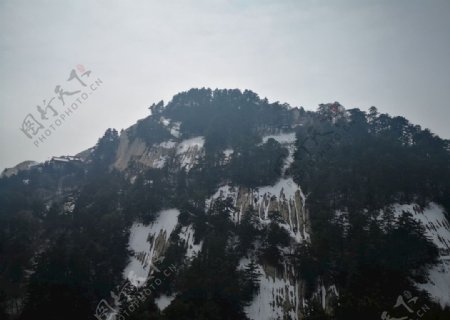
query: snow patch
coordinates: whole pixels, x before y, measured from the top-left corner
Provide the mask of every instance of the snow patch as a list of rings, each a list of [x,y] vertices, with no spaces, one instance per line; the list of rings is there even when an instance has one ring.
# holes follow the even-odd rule
[[[71,198],[66,202],[64,203],[63,208],[63,212],[66,214],[73,213],[75,206],[75,202],[73,198]]]
[[[176,143],[176,142],[172,140],[170,140],[162,142],[158,145],[161,147],[167,149],[171,149],[175,147]]]
[[[394,213],[397,217],[401,215],[403,211],[410,212],[415,220],[422,223],[426,230],[426,234],[446,257],[450,254],[450,226],[446,218],[445,219],[444,209],[436,203],[431,202],[426,208],[422,208],[416,204],[402,204],[404,205],[397,204],[393,205]]]
[[[286,229],[297,242],[305,240],[309,241],[310,237],[307,228],[307,217],[305,205],[305,197],[300,188],[291,178],[281,178],[278,182],[271,186],[265,186],[250,190],[243,188],[225,185],[220,187],[213,196],[206,200],[206,207],[209,208],[215,199],[221,198],[225,199],[229,197],[235,200],[233,204],[237,209],[231,217],[232,221],[236,223],[240,223],[242,216],[250,204],[256,209],[261,223],[266,224],[271,222],[269,215],[271,209],[280,212],[285,223],[279,225]]]
[[[167,160],[167,156],[160,156],[160,157],[154,160],[153,163],[152,167],[158,169],[159,169],[163,168]]]
[[[177,138],[181,137],[180,136],[180,132],[179,131],[181,123],[179,122],[174,122],[171,127],[170,130],[171,135]]]
[[[160,123],[165,126],[167,126],[165,127],[169,126],[170,122],[170,120],[163,117],[160,117]]]
[[[202,241],[198,244],[194,244],[194,233],[195,233],[194,229],[192,225],[188,225],[190,226],[184,227],[182,228],[179,235],[180,239],[184,241],[186,249],[187,249],[186,256],[187,259],[191,259],[193,258],[201,251],[203,243]]]
[[[136,287],[142,286],[153,270],[153,265],[161,256],[167,246],[169,237],[175,228],[178,222],[178,217],[180,212],[176,209],[168,209],[160,212],[158,218],[152,223],[148,225],[144,225],[141,223],[134,223],[130,230],[129,247],[134,253],[123,273],[124,278],[126,278]]]
[[[426,291],[430,294],[432,298],[439,302],[442,307],[450,306],[450,261],[449,257],[442,257],[441,262],[437,265],[432,267],[429,271],[428,278],[428,282],[424,284],[417,284],[417,287]]]
[[[230,148],[226,149],[223,152],[224,157],[222,162],[220,163],[223,165],[227,165],[225,164],[229,163],[232,158],[233,153],[234,155],[234,150]]]
[[[244,310],[248,317],[253,320],[262,320],[285,319],[288,314],[290,319],[298,319],[299,303],[299,283],[296,281],[290,281],[288,276],[281,278],[268,275],[262,266],[258,264],[258,271],[261,275],[260,278],[260,289],[258,293],[254,298],[250,305],[245,307]],[[244,264],[242,267],[245,268]]]
[[[258,193],[261,198],[265,194],[269,195],[273,195],[279,197],[283,197],[287,199],[291,199],[295,197],[295,194],[299,189],[298,185],[294,182],[292,178],[284,178],[286,179],[281,179],[276,183],[272,186],[266,186],[258,188]]]
[[[396,204],[392,206],[395,216],[398,217],[405,211],[410,212],[415,220],[421,222],[425,229],[425,236],[433,241],[439,250],[440,254],[440,261],[437,265],[430,268],[428,276],[428,282],[423,284],[417,284],[418,288],[425,290],[430,294],[432,298],[438,302],[444,307],[445,305],[450,306],[450,225],[445,216],[443,207],[435,203],[431,202],[427,207],[423,208],[416,204]]]
[[[296,139],[296,135],[294,131],[289,133],[280,133],[282,134],[264,136],[263,139],[263,143],[265,143],[271,138],[275,139],[278,142],[284,147],[288,149],[288,154],[285,160],[282,169],[283,176],[285,174],[286,170],[290,167],[294,160],[295,144]]]
[[[177,154],[180,154],[185,153],[191,149],[192,148],[202,148],[204,144],[204,137],[200,136],[192,138],[180,142],[177,148]]]
[[[316,290],[313,294],[313,299],[317,300],[320,303],[323,310],[327,310],[327,307],[328,309],[330,305],[333,305],[333,300],[339,298],[339,293],[335,285],[327,286],[326,287],[322,281],[321,284],[317,286]]]
[[[225,157],[228,158],[234,153],[234,150],[230,148],[229,149],[225,149],[223,152]]]
[[[190,170],[198,159],[202,151],[204,144],[205,140],[203,136],[200,136],[184,140],[178,144],[176,152],[180,162],[181,167],[185,168],[188,170]]]
[[[282,178],[277,183],[272,186],[259,187],[257,191],[258,206],[264,208],[264,220],[268,220],[268,214],[270,201],[267,201],[273,197],[277,197],[278,203],[282,202],[287,203],[288,209],[288,219],[285,219],[286,225],[280,225],[287,229],[295,239],[299,242],[303,240],[309,240],[310,236],[306,229],[306,222],[301,227],[300,220],[304,222],[306,221],[306,217],[304,205],[304,201],[305,197],[302,192],[299,186],[294,182],[292,178]],[[302,200],[303,206],[301,209],[297,208],[296,199],[296,193],[299,192]],[[304,216],[300,217],[296,213],[300,212]]]
[[[158,307],[160,311],[162,311],[169,306],[176,296],[175,295],[171,296],[161,295],[155,299],[155,302]]]
[[[263,143],[265,143],[271,138],[272,138],[281,144],[294,144],[296,140],[296,136],[295,132],[292,132],[288,133],[283,133],[275,135],[270,135],[262,137]]]
[[[172,120],[167,118],[161,117],[160,118],[160,123],[164,126],[168,128],[172,136],[179,138],[180,135],[179,130],[181,122],[172,122]]]

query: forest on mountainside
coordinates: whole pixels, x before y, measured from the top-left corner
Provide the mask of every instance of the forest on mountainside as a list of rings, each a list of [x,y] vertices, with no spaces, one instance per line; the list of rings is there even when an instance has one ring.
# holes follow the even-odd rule
[[[259,275],[256,264],[263,263],[281,271],[285,263],[295,266],[296,277],[304,281],[306,297],[312,299],[305,314],[306,319],[379,319],[382,311],[393,306],[393,298],[406,289],[432,308],[422,319],[448,319],[450,310],[442,308],[414,284],[425,281],[427,268],[438,263],[439,250],[425,235],[424,227],[416,222],[407,211],[396,220],[388,206],[394,203],[417,203],[420,207],[434,201],[450,212],[450,143],[404,118],[380,113],[374,106],[367,112],[357,109],[345,110],[339,103],[323,104],[314,112],[278,103],[271,103],[251,91],[194,89],[176,95],[166,106],[162,103],[153,106],[151,115],[127,130],[129,139],[140,139],[150,146],[172,139],[185,139],[201,136],[205,138],[204,156],[188,171],[169,161],[161,168],[146,168],[134,161],[122,172],[113,168],[120,137],[116,130],[110,128],[96,145],[85,161],[64,165],[48,162],[0,180],[0,318],[5,319],[92,319],[98,301],[105,298],[121,283],[130,252],[128,248],[129,229],[134,221],[149,223],[155,220],[157,212],[165,208],[179,208],[179,227],[193,224],[196,243],[203,243],[203,250],[188,264],[184,260],[185,250],[176,232],[172,236],[163,261],[158,262],[159,269],[172,264],[177,266],[176,273],[147,299],[126,319],[248,319],[244,310],[259,291]],[[311,220],[311,242],[296,243],[277,222],[280,218],[277,212],[270,212],[270,223],[262,225],[256,218],[255,208],[249,208],[238,225],[229,218],[236,209],[231,198],[220,199],[208,208],[205,201],[224,183],[251,189],[274,184],[283,174],[292,176],[308,198],[306,204]],[[341,292],[331,314],[325,312],[312,296],[320,283],[335,284]],[[295,152],[292,165],[284,173],[282,169],[289,151],[274,138],[263,142],[263,136],[288,131],[296,132]],[[159,311],[152,298],[173,293],[177,296],[164,312]],[[179,137],[174,137],[160,121],[161,116],[179,123]],[[239,268],[240,258],[251,255],[254,259],[244,270]],[[224,149],[234,150],[228,161],[224,161]],[[14,317],[7,315],[6,309],[19,311]],[[66,210],[68,201],[73,205],[73,210]]]

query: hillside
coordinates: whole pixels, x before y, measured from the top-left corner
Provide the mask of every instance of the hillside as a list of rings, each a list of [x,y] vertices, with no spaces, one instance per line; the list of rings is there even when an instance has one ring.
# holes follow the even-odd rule
[[[366,112],[359,109],[346,109],[337,102],[322,105],[314,112],[261,98],[252,91],[202,89],[178,93],[166,104],[162,101],[149,107],[152,114],[121,132],[109,128],[95,146],[75,157],[56,157],[46,163],[21,165],[0,178],[0,314],[3,319],[92,319],[237,319],[383,319],[407,317],[426,319],[449,319],[450,312],[450,142],[402,118],[380,113],[374,106]]]

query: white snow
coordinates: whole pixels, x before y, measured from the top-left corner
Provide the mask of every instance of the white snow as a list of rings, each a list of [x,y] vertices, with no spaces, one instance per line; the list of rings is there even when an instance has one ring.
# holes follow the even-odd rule
[[[229,158],[234,152],[234,150],[230,148],[226,149],[223,151],[223,152],[226,158]]]
[[[298,190],[304,206],[304,201],[305,197],[302,192],[299,186],[294,182],[292,178],[282,178],[277,183],[272,186],[259,187],[257,191],[258,206],[259,208],[264,207],[264,215],[263,220],[267,220],[270,201],[266,201],[273,196],[277,197],[278,202],[286,201],[288,202],[289,218],[286,225],[282,224],[280,225],[286,228],[288,232],[290,232],[292,237],[296,239],[297,243],[303,240],[309,240],[309,235],[306,230],[306,223],[303,224],[303,230],[300,230],[300,225],[299,220],[303,219],[304,223],[306,221],[305,208],[300,209],[296,207],[295,195]],[[303,212],[303,216],[301,217],[296,216],[297,225],[293,225],[294,218],[291,214],[296,214],[297,211]],[[291,203],[293,205],[294,213],[291,209]],[[294,227],[296,227],[296,231],[294,231]]]
[[[204,144],[204,137],[200,136],[184,140],[178,144],[176,152],[178,157],[180,161],[181,166],[189,170],[192,168],[195,162],[198,158],[203,148]]]
[[[159,169],[163,168],[167,160],[167,156],[161,156],[159,157],[153,161],[153,163],[152,167],[158,169]]]
[[[295,143],[296,139],[296,135],[295,132],[292,132],[288,133],[283,133],[275,135],[268,135],[263,137],[263,143],[265,143],[271,138],[275,139],[275,140],[281,144],[291,144]]]
[[[337,297],[339,297],[339,294],[337,289],[335,285],[333,285],[329,287],[329,290]]]
[[[169,306],[176,296],[174,294],[173,296],[161,295],[155,299],[155,302],[158,307],[160,311],[162,311]]]
[[[70,213],[72,213],[75,207],[75,203],[74,203],[73,199],[70,200],[64,203],[63,207],[63,211],[65,214]]]
[[[224,165],[228,163],[229,163],[229,162],[232,158],[232,156],[234,152],[234,150],[230,148],[223,150],[223,152],[224,158],[222,162],[222,165]]]
[[[293,199],[295,196],[296,191],[300,189],[299,188],[298,185],[294,182],[292,178],[285,178],[281,179],[276,183],[272,186],[269,186],[259,187],[257,191],[261,198],[264,194],[270,195],[273,195],[279,197],[283,196],[287,199]]]
[[[426,208],[423,208],[423,212],[418,211],[419,206],[415,204],[411,204],[401,205],[397,204],[393,206],[394,212],[398,217],[404,210],[410,212],[415,220],[421,222],[424,226],[426,230],[426,234],[434,243],[440,250],[450,250],[450,227],[445,217],[443,208],[435,203],[431,202]],[[416,211],[414,211],[414,207],[416,207]],[[448,251],[446,255],[450,254]]]
[[[151,224],[146,226],[141,223],[134,223],[130,229],[129,248],[135,252],[135,255],[131,258],[129,263],[123,273],[124,278],[128,278],[133,285],[137,287],[142,286],[150,273],[152,272],[153,264],[160,256],[161,252],[157,252],[157,240],[162,238],[166,243],[178,222],[178,216],[180,212],[176,209],[168,209],[160,212],[158,218]]]
[[[293,162],[294,158],[295,146],[296,136],[295,132],[291,132],[289,133],[280,133],[282,134],[264,136],[263,139],[263,143],[265,143],[271,138],[275,139],[278,143],[279,142],[282,146],[287,148],[289,153],[288,154],[283,165],[282,170],[283,175]]]
[[[205,201],[205,204],[206,208],[209,208],[212,202],[216,199],[221,198],[225,199],[229,197],[233,198],[236,202],[237,198],[237,189],[228,185],[225,185],[220,187],[219,188],[210,198]]]
[[[160,123],[169,129],[172,136],[179,138],[180,135],[179,130],[181,122],[172,122],[172,120],[167,118],[161,117],[160,118]]]
[[[440,264],[433,267],[429,270],[428,282],[424,284],[416,284],[419,288],[427,291],[435,300],[439,302],[442,307],[446,306],[444,305],[450,306],[450,260],[448,256],[444,259],[442,256]]]
[[[168,126],[170,124],[170,120],[163,117],[160,117],[160,123],[164,125],[164,126]]]
[[[52,157],[52,159],[50,160],[57,162],[69,162],[70,160],[68,158],[64,157]]]
[[[321,296],[322,308],[325,309],[326,305],[326,290],[323,284],[321,287]]]
[[[262,320],[285,319],[285,312],[284,307],[287,303],[291,306],[289,311],[287,313],[290,315],[289,319],[298,319],[299,298],[298,300],[299,285],[297,281],[292,282],[283,278],[289,278],[287,277],[280,278],[276,276],[274,277],[267,275],[263,268],[258,264],[258,272],[261,274],[260,279],[260,289],[258,293],[254,298],[250,305],[245,307],[244,310],[248,317],[253,320]]]
[[[227,185],[226,185],[219,187],[219,188],[216,192],[210,199],[210,200],[215,199],[221,197],[225,198],[229,197],[233,197],[236,195],[236,191],[234,187],[231,187]]]
[[[294,161],[294,157],[295,147],[294,145],[288,147],[288,152],[289,152],[284,162],[282,169],[282,173],[285,174],[286,171],[291,165]]]
[[[239,262],[237,269],[240,270],[245,270],[245,269],[248,265],[251,262],[249,258],[245,257],[242,257]]]
[[[162,142],[158,145],[161,147],[167,149],[171,149],[175,147],[176,143],[176,142],[172,140],[170,140]]]
[[[300,221],[306,222],[307,219],[304,206],[305,202],[305,197],[298,185],[290,178],[282,178],[273,185],[260,187],[250,191],[251,193],[249,197],[252,201],[252,205],[258,211],[260,222],[264,224],[270,222],[269,215],[271,200],[275,198],[279,206],[286,205],[289,213],[289,217],[285,223],[280,223],[280,226],[286,229],[297,242],[311,239],[306,229],[306,223],[304,223],[301,230]],[[239,191],[239,187],[234,187],[226,185],[220,187],[215,194],[206,201],[206,207],[209,208],[214,199],[221,197],[225,199],[231,197],[234,201],[234,206],[237,206]],[[235,223],[240,223],[244,208],[241,205],[231,218]],[[296,195],[298,191],[304,208],[297,208]]]
[[[174,122],[170,130],[171,135],[177,138],[181,137],[180,136],[180,131],[179,133],[180,124],[182,123],[178,122]]]
[[[415,203],[407,204],[395,204],[390,207],[393,211],[395,217],[399,218],[403,211],[411,213],[414,220],[420,222],[425,228],[425,236],[433,242],[440,251],[439,263],[429,269],[428,280],[425,284],[416,284],[418,288],[422,289],[430,293],[431,297],[443,306],[446,305],[450,306],[450,225],[445,217],[445,210],[438,204],[431,202],[424,209]],[[344,226],[348,228],[348,220],[347,213],[342,211],[335,211],[335,218],[344,222]],[[383,222],[382,218],[383,210],[377,218],[378,221]]]
[[[191,149],[192,148],[202,148],[204,144],[204,137],[200,136],[192,138],[185,140],[181,141],[177,147],[177,154],[180,154],[185,153]]]
[[[450,226],[444,214],[444,209],[438,204],[431,202],[427,207],[421,208],[416,204],[396,204],[392,206],[395,215],[399,217],[404,210],[410,212],[415,220],[421,222],[425,229],[425,235],[436,245],[440,252],[440,263],[429,269],[428,282],[424,284],[417,284],[417,287],[425,290],[430,293],[431,297],[443,306],[446,305],[450,306]]]
[[[191,259],[194,257],[201,251],[203,243],[202,241],[198,244],[194,244],[194,229],[192,225],[188,225],[190,226],[184,227],[182,228],[179,235],[180,239],[184,241],[187,250],[186,254],[186,258]]]
[[[339,297],[339,293],[335,285],[327,286],[323,285],[325,284],[321,280],[319,286],[318,284],[316,290],[313,294],[313,298],[312,299],[319,301],[323,310],[326,310],[328,302],[330,298],[337,298]]]

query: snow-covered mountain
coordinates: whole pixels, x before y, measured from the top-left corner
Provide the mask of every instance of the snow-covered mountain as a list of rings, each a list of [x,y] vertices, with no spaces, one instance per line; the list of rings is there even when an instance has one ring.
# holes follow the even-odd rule
[[[150,116],[121,132],[109,129],[96,145],[74,157],[55,157],[45,163],[26,163],[4,173],[0,180],[1,262],[0,274],[1,310],[11,319],[32,319],[38,315],[52,319],[65,312],[72,320],[91,316],[100,319],[339,319],[357,318],[378,319],[383,315],[400,318],[405,315],[398,309],[402,296],[409,316],[420,311],[423,318],[448,317],[450,304],[450,225],[448,221],[450,168],[449,143],[400,117],[391,117],[372,108],[367,113],[357,109],[347,110],[338,103],[320,105],[316,113],[284,104],[270,103],[250,91],[194,89],[177,95],[166,105],[162,102],[152,105]]]

